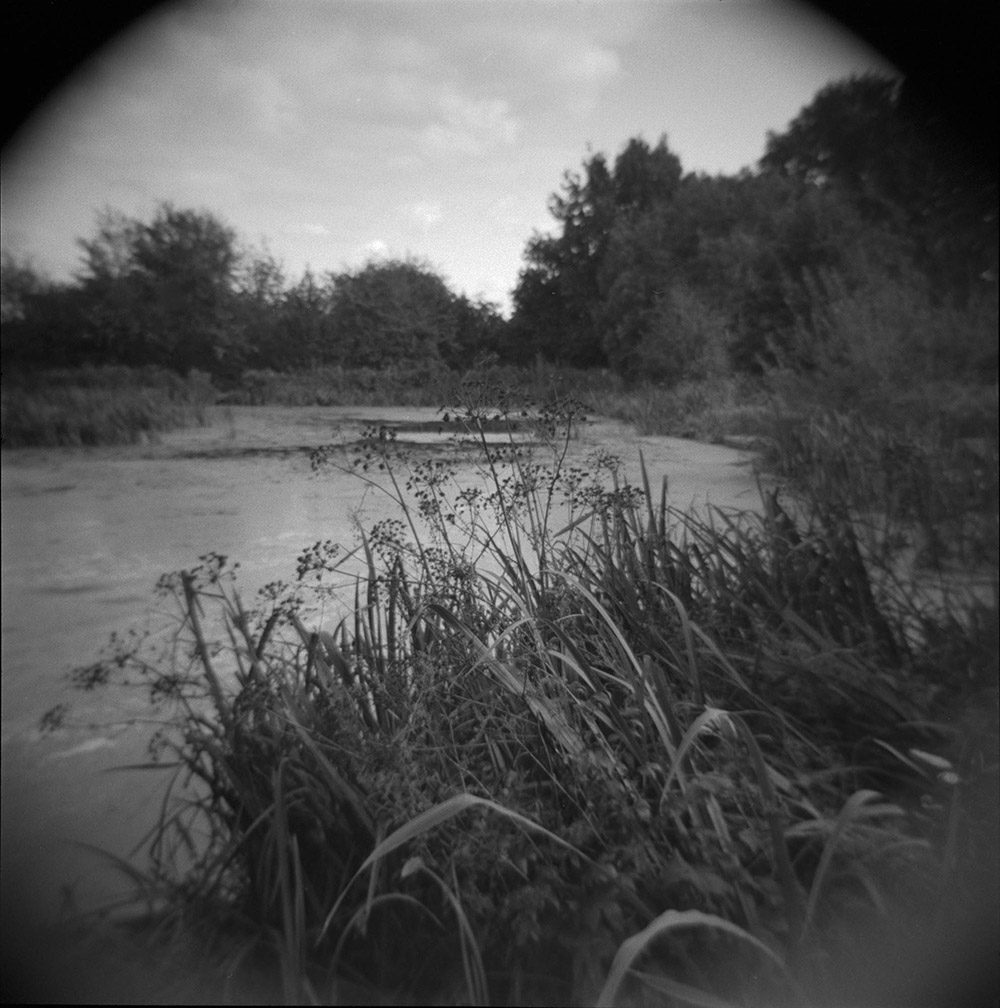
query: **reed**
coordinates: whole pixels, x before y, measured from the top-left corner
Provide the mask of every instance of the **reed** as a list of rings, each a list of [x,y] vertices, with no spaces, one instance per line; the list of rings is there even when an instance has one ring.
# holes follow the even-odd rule
[[[633,424],[639,434],[672,436],[719,443],[732,434],[745,437],[766,434],[768,429],[768,399],[764,384],[747,376],[685,380],[674,385],[649,384],[626,387],[610,381],[604,388],[589,388],[583,397],[592,411]]]
[[[262,369],[244,371],[237,386],[224,394],[227,402],[248,405],[321,406],[367,405],[372,406],[439,406],[447,395],[447,390],[461,381],[486,381],[496,386],[516,387],[537,400],[568,394],[579,396],[622,388],[621,380],[605,371],[575,369],[537,362],[534,366],[517,367],[497,364],[493,358],[487,357],[460,373],[431,362],[418,364],[389,362],[382,368],[329,366],[293,371]]]
[[[397,499],[400,518],[363,531],[353,551],[322,542],[299,557],[295,581],[269,586],[249,609],[239,599],[231,563],[216,554],[160,583],[177,616],[161,637],[127,638],[76,676],[89,689],[121,676],[145,683],[165,715],[153,761],[174,771],[176,786],[149,840],[144,895],[166,902],[160,920],[226,939],[229,969],[270,962],[288,1003],[365,998],[389,1002],[794,1004],[861,1003],[848,963],[868,945],[898,933],[900,920],[932,948],[950,908],[965,906],[984,880],[979,866],[991,840],[988,823],[972,799],[995,769],[991,722],[955,738],[947,722],[968,698],[968,669],[941,664],[945,637],[953,655],[996,669],[996,639],[954,613],[921,609],[923,636],[915,637],[894,601],[859,548],[851,523],[834,509],[796,510],[766,493],[760,514],[682,514],[668,505],[665,487],[624,485],[612,457],[593,458],[585,471],[567,464],[567,447],[583,407],[568,398],[537,406],[473,381],[441,418],[464,449],[476,445],[480,480],[398,448],[387,430],[369,430],[349,466],[373,488]],[[329,622],[331,592],[343,599],[345,578],[351,587],[342,617]],[[313,458],[319,472],[340,457],[322,449]],[[510,433],[500,446],[482,435],[500,425]],[[526,426],[544,445],[530,450],[520,437]]]
[[[5,378],[0,399],[0,429],[4,448],[133,444],[175,427],[206,424],[207,407],[215,401],[216,392],[206,374],[193,372],[185,378],[161,368],[90,367],[75,370],[53,371]]]

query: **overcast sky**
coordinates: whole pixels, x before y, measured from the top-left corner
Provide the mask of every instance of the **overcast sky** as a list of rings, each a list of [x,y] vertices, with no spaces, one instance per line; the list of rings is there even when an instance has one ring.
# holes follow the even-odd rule
[[[864,70],[895,71],[888,62],[806,4],[784,0],[530,0],[406,0],[201,0],[165,5],[109,45],[63,87],[3,152],[3,246],[58,278],[70,277],[80,261],[75,238],[92,234],[97,211],[107,206],[147,220],[160,200],[215,212],[252,244],[266,243],[295,280],[308,263],[316,272],[359,265],[371,256],[417,254],[441,271],[455,290],[507,303],[531,230],[550,228],[546,202],[567,169],[578,169],[589,149],[615,155],[632,135],[654,142],[663,132],[687,171],[733,174],[761,157],[767,130],[781,130],[824,83]]]

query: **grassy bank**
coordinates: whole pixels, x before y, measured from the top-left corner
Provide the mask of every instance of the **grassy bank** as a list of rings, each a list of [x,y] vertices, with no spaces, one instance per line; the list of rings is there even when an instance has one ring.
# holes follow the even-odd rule
[[[224,394],[225,402],[247,405],[319,406],[439,406],[460,382],[482,381],[498,388],[512,388],[538,402],[571,394],[585,404],[589,412],[633,423],[641,434],[662,434],[716,442],[725,434],[761,433],[767,412],[766,392],[760,380],[727,378],[683,383],[671,388],[659,385],[633,386],[607,370],[569,368],[541,363],[531,367],[512,367],[486,363],[460,374],[441,368],[389,365],[384,368],[319,368],[307,371],[281,372],[266,370],[244,371],[238,386]]]
[[[796,1005],[916,1003],[935,982],[960,995],[982,979],[976,947],[988,947],[997,880],[995,610],[952,599],[931,603],[899,582],[874,577],[848,519],[822,502],[792,519],[776,495],[767,495],[762,516],[694,518],[669,509],[657,486],[622,486],[613,458],[594,458],[586,472],[564,465],[567,438],[582,407],[565,399],[528,415],[549,442],[533,454],[479,440],[481,485],[458,484],[446,464],[405,455],[384,431],[372,430],[353,460],[354,471],[398,500],[398,517],[367,530],[354,554],[365,562],[341,621],[324,625],[316,613],[345,562],[344,549],[323,541],[300,556],[294,581],[269,586],[249,609],[237,596],[229,563],[218,555],[161,580],[179,621],[76,672],[78,685],[91,689],[121,677],[146,682],[165,719],[152,755],[176,773],[177,794],[153,834],[140,896],[156,909],[156,932],[194,934],[225,976],[266,967],[274,981],[268,997],[286,1002]],[[523,421],[525,409],[471,384],[451,412],[458,432]],[[313,460],[319,473],[339,456],[318,451]]]
[[[540,363],[533,367],[502,366],[486,362],[460,373],[432,365],[388,364],[381,368],[324,367],[303,371],[250,370],[243,372],[238,386],[224,394],[225,402],[248,405],[317,406],[439,406],[461,381],[485,381],[497,387],[512,387],[539,401],[562,395],[575,395],[584,399],[588,393],[623,387],[621,380],[605,371],[565,368]]]
[[[207,374],[193,372],[186,378],[163,368],[88,367],[71,370],[56,370],[4,377],[0,399],[0,431],[3,447],[91,446],[136,443],[156,433],[178,427],[206,423],[206,408],[215,401],[216,393]]]
[[[920,381],[901,389],[866,385],[862,377],[847,391],[831,382],[774,368],[758,379],[721,378],[666,387],[610,388],[584,395],[590,410],[635,424],[638,433],[684,437],[713,442],[735,437],[757,449],[761,466],[783,481],[805,502],[822,502],[825,509],[850,519],[883,566],[907,553],[918,568],[937,571],[945,567],[992,572],[998,566],[998,428],[997,384],[983,381]]]

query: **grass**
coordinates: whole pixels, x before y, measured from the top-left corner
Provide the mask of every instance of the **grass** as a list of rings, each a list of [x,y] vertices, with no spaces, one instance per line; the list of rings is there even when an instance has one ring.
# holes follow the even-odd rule
[[[300,406],[440,406],[448,388],[455,384],[457,374],[442,365],[389,364],[381,368],[320,367],[304,371],[281,372],[265,369],[244,371],[238,386],[225,394],[225,400],[234,404]],[[546,365],[540,362],[533,367],[501,366],[487,358],[467,369],[462,378],[468,381],[487,381],[497,386],[517,386],[539,400],[565,394],[581,395],[610,387],[621,388],[621,380],[604,371],[584,370]]]
[[[763,383],[748,377],[721,377],[709,379],[684,381],[674,386],[643,386],[627,388],[611,383],[605,389],[593,389],[583,396],[591,410],[599,414],[632,423],[640,434],[680,437],[716,443],[732,435],[750,437],[766,435],[769,429],[768,397]]]
[[[300,557],[294,582],[271,585],[245,609],[228,559],[215,555],[160,582],[177,615],[161,637],[121,639],[104,659],[76,671],[77,685],[93,689],[120,678],[146,683],[165,720],[150,761],[175,774],[171,797],[149,839],[142,897],[159,907],[156,929],[203,937],[227,976],[264,967],[286,1003],[540,1003],[776,1005],[913,1003],[934,964],[920,949],[937,949],[959,918],[996,900],[996,637],[986,608],[974,619],[880,577],[845,514],[836,508],[790,509],[776,493],[765,494],[762,514],[693,516],[670,509],[661,487],[622,485],[613,457],[594,457],[584,469],[568,465],[568,447],[582,404],[563,398],[538,407],[476,381],[465,385],[443,420],[479,452],[479,480],[470,482],[443,462],[407,454],[384,428],[369,430],[350,466],[360,479],[397,500],[399,517],[367,529],[352,552],[322,541]],[[525,424],[546,435],[544,449],[527,450],[515,437]],[[481,432],[507,424],[510,443],[491,445]],[[331,598],[344,598],[344,578],[351,583],[342,616],[331,621]],[[856,964],[883,949],[870,982]],[[319,472],[341,456],[320,449],[313,458]]]
[[[763,384],[749,379],[719,378],[700,381],[686,381],[672,387],[655,385],[631,386],[610,372],[595,369],[583,370],[537,363],[534,367],[501,366],[485,360],[462,375],[465,381],[485,381],[497,387],[517,387],[538,401],[571,394],[585,404],[589,412],[634,424],[640,434],[668,435],[715,442],[730,434],[749,435],[767,433],[769,416],[768,401]],[[457,375],[443,368],[390,365],[383,369],[326,367],[300,372],[244,371],[239,387],[226,393],[225,400],[234,404],[301,406],[360,405],[383,406],[439,406]]]
[[[946,566],[989,572],[998,569],[998,422],[996,386],[927,387],[901,401],[884,403],[880,411],[836,410],[805,390],[778,382],[774,393],[765,462],[777,474],[791,480],[802,495],[851,516],[870,550],[881,552],[883,562],[907,546],[919,568],[939,571]]]
[[[4,448],[133,444],[175,427],[206,423],[206,408],[214,402],[216,393],[207,374],[192,372],[186,379],[163,368],[87,367],[75,370],[53,371],[5,378],[0,399],[0,430]]]

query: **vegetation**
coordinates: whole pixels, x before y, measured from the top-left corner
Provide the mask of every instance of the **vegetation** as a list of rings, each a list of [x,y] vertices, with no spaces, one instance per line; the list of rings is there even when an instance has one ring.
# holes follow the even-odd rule
[[[203,368],[231,403],[433,403],[460,375],[467,380],[441,421],[479,462],[479,481],[462,480],[443,457],[407,456],[384,428],[370,430],[353,459],[334,445],[315,454],[316,470],[342,464],[398,502],[398,517],[362,531],[356,549],[321,541],[298,558],[296,577],[243,604],[228,559],[213,554],[160,582],[177,615],[161,636],[118,637],[106,657],[76,671],[78,686],[143,682],[164,714],[152,762],[174,773],[173,796],[150,838],[148,871],[131,867],[157,934],[193,936],[227,976],[262,968],[276,978],[275,1000],[813,1005],[974,1002],[983,949],[993,954],[998,880],[998,540],[996,179],[955,155],[898,82],[867,76],[828,86],[768,145],[756,171],[716,178],[686,174],[667,143],[632,138],[613,161],[594,153],[551,200],[556,231],[530,238],[508,321],[491,305],[453,294],[426,263],[403,259],[290,283],[267,253],[237,253],[234,233],[210,214],[162,206],[151,223],[103,217],[74,284],[53,285],[11,258],[4,266],[4,438],[11,385],[23,417],[43,363]],[[569,466],[566,446],[584,409],[632,420],[644,433],[753,436],[767,466],[791,486],[763,493],[759,514],[678,514],[654,485],[625,486],[611,457]],[[194,403],[206,380],[177,381]]]
[[[93,689],[118,678],[147,683],[152,700],[170,712],[153,743],[154,760],[196,784],[163,806],[141,895],[159,910],[159,927],[201,928],[230,975],[243,963],[271,962],[286,1001],[639,1002],[787,1004],[880,1003],[886,989],[855,988],[855,962],[875,942],[888,960],[916,962],[996,885],[995,712],[995,607],[935,602],[866,564],[851,523],[825,500],[793,519],[775,492],[766,494],[763,517],[677,514],[654,487],[621,484],[614,458],[595,458],[584,473],[564,462],[579,404],[564,399],[538,408],[472,383],[442,420],[480,459],[481,483],[457,482],[447,463],[407,455],[384,429],[371,429],[349,464],[359,477],[399,501],[399,517],[365,530],[354,552],[323,541],[300,556],[294,583],[269,585],[249,610],[240,602],[227,558],[213,556],[160,582],[179,617],[162,638],[124,638],[105,659],[76,671],[77,685]],[[335,627],[309,626],[314,612],[355,569],[352,603]],[[319,471],[344,457],[333,445],[313,456]],[[910,975],[876,977],[905,998]],[[546,442],[541,455],[522,446],[525,428]],[[482,436],[500,425],[510,436],[502,446]],[[979,697],[978,717],[965,713],[971,696]]]
[[[249,370],[243,373],[240,386],[225,394],[225,402],[253,405],[267,404],[293,406],[316,405],[382,405],[438,407],[456,381],[455,372],[441,365],[425,361],[411,362],[390,362],[379,368],[353,367],[333,367],[287,372],[268,370]],[[480,381],[517,388],[540,399],[572,393],[589,399],[604,394],[626,395],[622,382],[606,372],[547,366],[540,362],[531,368],[498,364],[493,356],[485,355],[462,373],[463,380]]]
[[[32,375],[29,382],[17,376],[4,380],[0,405],[0,440],[5,448],[41,446],[88,446],[135,443],[174,427],[206,423],[206,408],[215,402],[216,392],[207,374],[193,371],[184,379],[171,370],[149,366],[139,369],[108,367],[48,371]]]
[[[288,372],[322,368],[421,366],[464,374],[482,354],[495,354],[503,365],[532,366],[540,355],[547,364],[609,369],[625,381],[665,385],[752,373],[781,362],[807,369],[812,362],[796,357],[803,328],[826,332],[831,353],[848,330],[904,358],[915,370],[965,380],[970,369],[996,368],[997,192],[994,166],[964,155],[900,81],[869,74],[826,86],[780,134],[771,135],[755,171],[715,177],[686,173],[664,137],[654,145],[632,137],[614,159],[594,152],[549,200],[555,229],[529,238],[509,320],[493,304],[453,293],[429,264],[413,258],[371,261],[360,268],[290,279],[270,253],[242,245],[233,230],[209,211],[161,205],[148,223],[106,210],[92,236],[81,240],[81,269],[73,283],[49,282],[25,261],[4,253],[2,305],[4,372],[89,363],[205,370],[223,389],[237,388],[245,370]]]

